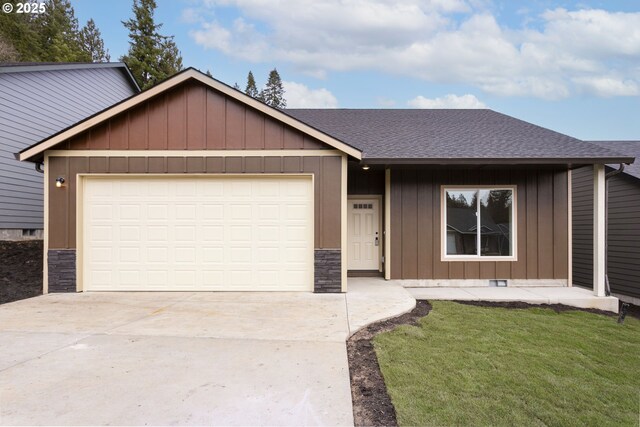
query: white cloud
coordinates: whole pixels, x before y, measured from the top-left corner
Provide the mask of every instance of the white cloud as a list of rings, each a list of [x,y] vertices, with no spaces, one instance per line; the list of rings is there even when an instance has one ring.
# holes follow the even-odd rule
[[[449,108],[460,109],[478,109],[487,108],[485,104],[479,100],[472,94],[467,94],[460,96],[453,94],[448,94],[442,97],[430,98],[419,96],[406,102],[411,107],[425,109]]]
[[[636,96],[640,95],[640,86],[637,81],[625,80],[616,77],[602,76],[604,77],[582,78],[575,79],[575,82],[581,86],[585,92],[604,97],[623,96]]]
[[[328,0],[301,1],[297,0],[200,0],[206,16],[211,17],[220,8],[236,8],[242,16],[227,25],[213,19],[195,25],[191,35],[196,42],[206,48],[215,49],[233,57],[256,62],[289,63],[308,75],[323,77],[329,72],[357,70],[373,70],[420,78],[430,82],[471,85],[491,94],[506,96],[532,96],[549,99],[563,98],[580,93],[591,93],[600,96],[634,96],[640,83],[640,13],[626,13],[592,9],[568,10],[560,8],[545,11],[538,18],[536,28],[510,29],[500,25],[482,0],[354,0],[343,2]]]
[[[324,88],[316,89],[310,89],[304,84],[288,81],[283,81],[283,87],[285,92],[284,96],[287,102],[287,108],[338,108],[338,102],[336,98],[331,92]]]

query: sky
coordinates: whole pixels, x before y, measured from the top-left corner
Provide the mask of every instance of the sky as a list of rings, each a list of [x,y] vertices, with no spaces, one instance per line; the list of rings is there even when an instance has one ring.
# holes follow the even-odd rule
[[[230,85],[237,83],[244,89],[248,71],[252,70],[259,86],[264,85],[270,70],[276,68],[282,76],[288,108],[487,108],[585,140],[640,139],[640,0],[566,1],[527,0],[157,0],[156,22],[163,24],[161,33],[174,36],[183,58],[184,66],[210,71],[215,78]],[[101,31],[114,62],[128,50],[128,33],[120,22],[131,17],[132,0],[71,0],[81,26],[92,17]]]

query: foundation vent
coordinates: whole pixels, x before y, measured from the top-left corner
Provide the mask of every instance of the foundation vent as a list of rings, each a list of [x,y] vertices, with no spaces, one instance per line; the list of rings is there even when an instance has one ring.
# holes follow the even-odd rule
[[[489,281],[489,286],[492,287],[507,287],[507,280],[499,279],[492,279],[490,280]]]

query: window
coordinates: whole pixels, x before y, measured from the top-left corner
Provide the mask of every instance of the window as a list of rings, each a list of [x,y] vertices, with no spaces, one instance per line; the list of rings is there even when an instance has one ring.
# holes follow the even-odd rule
[[[443,204],[444,209],[445,233],[443,237],[444,251],[444,259],[452,260],[472,258],[482,260],[515,260],[515,187],[477,188],[448,187],[443,190],[444,197]]]

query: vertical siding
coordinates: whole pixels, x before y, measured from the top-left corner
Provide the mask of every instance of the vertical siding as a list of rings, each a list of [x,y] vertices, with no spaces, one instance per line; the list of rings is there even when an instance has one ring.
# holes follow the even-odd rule
[[[609,281],[612,292],[630,296],[640,299],[640,180],[627,175],[619,175],[611,178],[609,185],[609,209],[608,260],[607,258]]]
[[[593,205],[594,201],[593,194],[593,167],[590,166],[577,169],[572,171],[572,249],[573,253],[572,260],[573,266],[572,270],[573,276],[573,284],[589,288],[593,288]]]
[[[128,111],[114,117],[102,124],[68,141],[66,147],[70,149],[153,150],[243,150],[278,149],[322,149],[330,148],[321,142],[309,137],[258,111],[198,83],[188,82],[165,93],[159,95]]]
[[[392,169],[391,202],[392,263],[391,270],[393,279],[568,279],[567,172],[562,170],[534,170],[442,169],[430,168],[426,169]],[[441,261],[441,185],[517,185],[516,203],[517,227],[517,261]]]
[[[609,218],[607,267],[611,291],[623,295],[640,298],[640,180],[624,174],[612,177],[609,182],[608,212]],[[593,284],[593,170],[591,166],[572,171],[573,199],[573,281],[576,285],[592,288]]]
[[[0,192],[0,228],[34,228],[38,229],[43,227],[43,176],[34,170],[34,164],[16,161],[14,154],[59,131],[135,93],[124,74],[118,69],[110,68],[49,71],[5,73],[0,74],[0,178],[3,182]],[[84,140],[78,139],[79,148],[84,144]]]
[[[384,195],[385,191],[385,173],[384,169],[376,169],[364,170],[358,165],[354,166],[350,166],[348,170],[348,186],[347,191],[349,195]]]
[[[53,179],[49,185],[49,207],[50,211],[49,249],[67,249],[76,247],[76,175],[84,173],[259,173],[314,173],[315,242],[314,247],[320,249],[339,249],[341,245],[341,156],[297,157],[260,157],[246,158],[236,157],[169,157],[165,158],[127,157],[49,157],[49,168],[51,176],[63,176],[68,178],[68,185],[63,188],[56,188]]]

